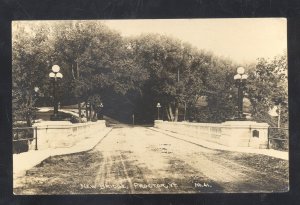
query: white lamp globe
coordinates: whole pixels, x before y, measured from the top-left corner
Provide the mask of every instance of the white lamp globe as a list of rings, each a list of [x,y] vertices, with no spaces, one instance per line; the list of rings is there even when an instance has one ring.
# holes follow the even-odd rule
[[[57,73],[56,76],[58,78],[62,78],[63,77],[62,73]]]
[[[234,81],[235,80],[241,79],[241,75],[240,74],[236,74],[234,77]]]
[[[244,74],[245,70],[243,67],[238,67],[237,69],[237,73],[241,75]]]
[[[248,77],[248,75],[247,74],[243,74],[242,77],[242,79],[247,79]]]
[[[49,77],[52,78],[56,77],[55,76],[55,73],[51,72],[50,74],[49,72]]]
[[[60,71],[60,67],[57,65],[53,65],[52,67],[52,71],[56,73]]]

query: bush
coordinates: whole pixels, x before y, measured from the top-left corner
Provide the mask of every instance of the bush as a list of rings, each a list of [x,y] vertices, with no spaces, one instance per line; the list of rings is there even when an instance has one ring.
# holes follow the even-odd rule
[[[288,150],[289,146],[288,141],[289,134],[287,129],[283,129],[271,128],[269,129],[270,143],[270,148],[278,150],[284,150],[284,151]],[[273,139],[274,138],[276,139]]]
[[[29,149],[28,141],[14,141],[13,144],[13,154],[19,154],[17,153],[27,152]]]
[[[34,138],[34,131],[33,129],[29,129],[26,128],[22,129],[17,129],[13,131],[13,140],[21,140],[19,141],[14,141],[13,144],[13,153],[18,153],[27,152],[29,149],[29,144],[28,146],[29,141],[31,141],[33,140],[29,138]],[[30,139],[30,140],[23,140],[25,139]]]
[[[72,123],[80,123],[81,122],[80,118],[72,115],[70,121]]]

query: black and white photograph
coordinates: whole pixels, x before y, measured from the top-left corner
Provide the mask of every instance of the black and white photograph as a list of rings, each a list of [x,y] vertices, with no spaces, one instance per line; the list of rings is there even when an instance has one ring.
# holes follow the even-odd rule
[[[13,194],[18,195],[140,194],[191,194],[214,193],[280,193],[289,191],[289,130],[287,40],[287,18],[234,18],[202,19],[185,19],[64,20],[34,20],[12,21],[12,130]]]

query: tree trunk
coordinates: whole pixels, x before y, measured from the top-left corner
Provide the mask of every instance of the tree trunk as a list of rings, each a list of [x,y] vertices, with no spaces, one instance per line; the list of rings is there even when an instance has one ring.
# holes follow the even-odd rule
[[[82,112],[81,111],[81,103],[79,98],[78,100],[78,110],[80,121],[81,121]],[[79,72],[78,61],[76,61],[76,67],[77,79],[79,79]],[[72,67],[72,72],[73,70],[73,65]]]
[[[80,77],[79,72],[78,59],[76,61],[76,67],[77,75],[77,79],[79,79],[79,75]]]
[[[93,108],[92,104],[90,104],[89,111],[90,121],[94,120],[93,119],[93,115],[94,111],[93,113]]]
[[[72,62],[71,67],[72,74],[74,81],[76,79],[75,76],[74,69],[73,68],[73,64]]]
[[[177,102],[175,105],[175,112],[174,121],[177,122],[178,120],[178,115],[179,111],[178,104]]]
[[[165,108],[165,111],[167,115],[167,120],[170,121],[171,121],[171,119],[170,115],[168,111],[168,108]]]
[[[89,121],[89,110],[87,105],[87,101],[85,101],[86,117],[87,121]]]
[[[172,109],[171,104],[168,104],[168,112],[170,116],[170,120],[173,121],[174,121],[174,117]]]
[[[279,103],[278,108],[278,116],[277,127],[280,128],[281,126],[281,103]]]
[[[93,111],[93,119],[96,120],[97,120],[98,116],[97,118],[97,113],[95,109]]]
[[[81,104],[79,100],[78,102],[78,108],[79,118],[81,119],[82,112],[81,109]]]
[[[28,108],[26,112],[26,121],[27,127],[31,127],[32,125],[32,105],[33,107],[32,102],[32,96],[30,92],[28,98],[27,102],[27,106]]]
[[[32,127],[32,123],[31,114],[30,115],[29,110],[26,114],[26,121],[27,127]]]

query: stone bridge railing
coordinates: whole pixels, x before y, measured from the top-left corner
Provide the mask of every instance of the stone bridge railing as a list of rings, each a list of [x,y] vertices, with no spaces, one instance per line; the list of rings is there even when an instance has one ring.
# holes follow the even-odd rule
[[[154,127],[161,129],[170,131],[181,134],[187,135],[187,136],[212,142],[228,146],[237,147],[245,147],[266,148],[268,143],[268,129],[269,125],[266,123],[259,123],[252,121],[227,121],[223,123],[200,123],[178,122],[170,122],[166,121],[156,120]]]
[[[50,124],[36,124],[37,130],[37,135],[38,149],[41,150],[49,148],[64,148],[73,146],[81,140],[94,137],[106,127],[105,120],[99,120],[101,121],[74,124],[57,121],[47,122]]]

